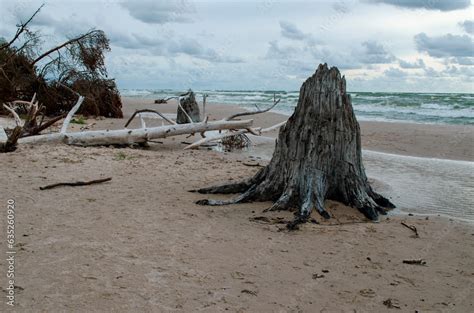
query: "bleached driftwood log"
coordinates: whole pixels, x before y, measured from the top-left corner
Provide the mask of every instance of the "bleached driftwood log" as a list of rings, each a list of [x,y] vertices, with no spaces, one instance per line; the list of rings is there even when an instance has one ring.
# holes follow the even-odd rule
[[[103,130],[76,132],[67,132],[68,126],[73,116],[79,109],[84,100],[83,96],[77,94],[79,98],[76,104],[67,115],[59,133],[54,133],[42,135],[30,136],[19,139],[17,143],[27,143],[31,144],[44,143],[63,143],[71,145],[89,146],[98,145],[125,145],[145,143],[150,140],[186,134],[191,134],[200,133],[204,140],[212,141],[230,136],[247,133],[258,135],[262,133],[280,127],[283,123],[278,124],[266,129],[258,128],[252,128],[253,120],[232,121],[235,117],[262,113],[266,112],[278,104],[279,100],[274,99],[274,104],[265,110],[261,110],[257,107],[258,111],[238,113],[219,121],[208,122],[208,117],[206,116],[203,122],[193,123],[191,118],[187,118],[191,123],[180,125],[169,119],[159,112],[152,110],[144,110],[136,111],[126,124],[125,128],[137,114],[139,115],[142,127],[138,129]],[[163,119],[172,124],[164,126],[147,128],[142,116],[141,112],[152,112],[160,115]],[[206,139],[204,135],[206,131],[214,131],[217,130],[235,130],[231,133],[229,132],[217,137]],[[13,109],[11,114],[16,114]],[[207,141],[205,141],[197,144],[198,145]]]
[[[240,121],[218,121],[212,122],[161,126],[157,127],[135,129],[105,130],[63,133],[55,133],[22,138],[18,141],[20,144],[27,143],[64,143],[72,145],[90,146],[95,145],[125,145],[137,143],[142,143],[152,139],[163,138],[186,134],[200,133],[213,130],[236,129],[246,129],[252,126],[253,120],[244,120]]]

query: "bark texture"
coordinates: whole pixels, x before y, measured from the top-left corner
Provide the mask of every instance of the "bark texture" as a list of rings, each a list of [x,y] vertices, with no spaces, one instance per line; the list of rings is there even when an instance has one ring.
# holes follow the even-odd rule
[[[181,107],[178,106],[177,113],[177,123],[179,124],[183,124],[188,123],[190,122],[188,118],[182,109],[184,109],[189,117],[192,119],[192,122],[199,122],[201,121],[200,116],[200,112],[198,104],[195,98],[195,93],[190,90],[187,97],[180,99],[180,101]]]
[[[329,69],[326,64],[319,66],[315,74],[304,82],[301,88],[298,103],[293,114],[280,130],[272,160],[253,177],[243,182],[201,189],[197,192],[204,193],[242,193],[232,200],[199,200],[198,204],[209,205],[220,205],[254,201],[274,201],[273,206],[268,210],[282,210],[296,208],[295,220],[287,226],[292,229],[298,224],[306,221],[314,208],[325,218],[330,217],[324,206],[325,199],[335,200],[358,209],[369,219],[376,220],[379,213],[385,214],[385,208],[395,207],[390,201],[374,191],[368,183],[361,155],[361,147],[360,128],[353,111],[350,95],[346,93],[346,80],[335,67]]]

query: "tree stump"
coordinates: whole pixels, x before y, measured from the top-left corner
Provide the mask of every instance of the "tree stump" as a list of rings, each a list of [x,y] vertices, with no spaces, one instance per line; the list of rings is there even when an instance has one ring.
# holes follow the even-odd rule
[[[195,98],[195,95],[193,91],[189,90],[188,94],[189,95],[185,98],[180,99],[180,100],[181,107],[180,107],[178,105],[177,114],[177,123],[180,124],[190,123],[189,119],[188,118],[181,108],[183,108],[186,112],[188,116],[192,119],[192,122],[199,122],[201,121],[200,116],[200,112],[198,104]]]
[[[242,193],[232,200],[201,200],[196,203],[203,205],[221,205],[255,201],[273,201],[274,203],[269,210],[283,210],[296,208],[295,220],[288,224],[289,229],[294,228],[299,224],[307,221],[314,208],[325,218],[331,218],[324,206],[325,199],[331,199],[356,208],[371,220],[376,220],[379,214],[386,214],[386,208],[395,208],[390,201],[374,191],[369,184],[362,161],[360,129],[352,107],[350,95],[346,93],[346,82],[336,67],[329,69],[326,64],[319,66],[315,74],[304,82],[301,88],[298,103],[293,114],[280,130],[272,160],[253,177],[242,182],[201,189],[196,191],[204,194],[219,193]]]

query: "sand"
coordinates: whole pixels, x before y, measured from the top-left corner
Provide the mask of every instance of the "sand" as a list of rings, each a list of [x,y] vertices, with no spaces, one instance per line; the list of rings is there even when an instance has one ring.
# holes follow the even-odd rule
[[[375,223],[366,221],[356,210],[328,201],[328,209],[334,218],[321,224],[306,224],[297,232],[280,231],[282,221],[292,218],[289,212],[261,213],[271,203],[256,203],[219,207],[196,206],[193,202],[203,197],[187,190],[221,182],[247,178],[259,169],[243,165],[250,159],[245,155],[202,150],[183,152],[181,141],[190,139],[179,137],[167,139],[148,150],[126,148],[53,146],[21,146],[17,152],[0,155],[2,193],[0,199],[5,209],[8,198],[16,200],[16,312],[375,312],[388,312],[389,301],[404,312],[472,312],[474,280],[474,227],[470,224],[442,217],[406,216],[388,216]],[[364,148],[394,153],[471,160],[473,151],[465,147],[472,133],[468,128],[448,126],[442,132],[439,126],[407,124],[362,123]],[[59,188],[40,192],[39,187],[55,182],[96,179],[112,176],[112,181],[94,186]],[[124,120],[91,120],[96,128],[120,128]],[[283,117],[275,113],[255,118],[258,125],[270,125]],[[210,106],[215,119],[235,108]],[[426,259],[425,266],[404,264],[403,259]],[[401,220],[417,227],[420,237],[415,239],[411,230],[401,225]],[[124,108],[127,115],[137,106],[130,100]],[[4,293],[7,285],[5,275],[1,272],[0,285]],[[0,270],[6,273],[7,261],[1,257]],[[463,129],[466,133],[457,141],[451,138]],[[408,139],[410,127],[417,132],[416,138]],[[440,152],[440,143],[449,145],[450,149]],[[4,210],[1,234],[6,234]],[[9,310],[3,300],[0,311]],[[2,239],[2,252],[7,248]]]

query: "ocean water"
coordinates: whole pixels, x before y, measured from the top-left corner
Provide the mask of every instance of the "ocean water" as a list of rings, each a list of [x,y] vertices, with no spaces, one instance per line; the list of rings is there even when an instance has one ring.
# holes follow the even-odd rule
[[[474,125],[474,94],[446,93],[393,93],[371,92],[350,92],[355,113],[359,120],[378,121],[397,121],[436,124]],[[255,109],[255,105],[264,108],[272,104],[273,97],[281,98],[280,104],[273,111],[289,115],[293,112],[299,98],[299,91],[281,91],[275,90],[263,91],[241,90],[237,91],[227,90],[204,90],[196,92],[201,103],[203,93],[209,94],[208,103],[237,105],[250,110]],[[166,90],[136,89],[122,89],[120,93],[124,96],[152,99],[165,98],[180,95],[184,91]]]

